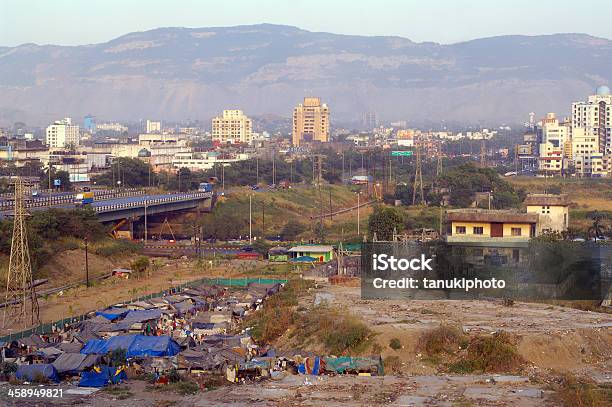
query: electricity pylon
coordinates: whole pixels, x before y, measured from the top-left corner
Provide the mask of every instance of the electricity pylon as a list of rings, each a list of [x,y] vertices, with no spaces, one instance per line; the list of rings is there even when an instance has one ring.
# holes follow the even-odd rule
[[[415,142],[416,150],[416,163],[415,176],[413,188],[413,195],[412,204],[415,205],[416,201],[417,189],[419,189],[420,197],[420,204],[423,205],[425,204],[423,188],[422,172],[421,167],[421,162],[420,145]]]
[[[3,318],[3,327],[15,327],[22,323],[24,327],[40,322],[39,315],[39,309],[36,292],[33,281],[27,234],[26,219],[27,215],[24,203],[24,189],[22,179],[18,176],[15,181],[15,190],[14,219],[11,249],[7,279],[7,285]]]

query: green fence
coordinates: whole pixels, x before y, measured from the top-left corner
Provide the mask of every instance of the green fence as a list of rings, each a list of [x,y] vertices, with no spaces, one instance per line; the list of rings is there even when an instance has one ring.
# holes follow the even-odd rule
[[[146,295],[136,298],[130,299],[129,302],[144,301],[169,295],[179,293],[183,290],[203,285],[215,285],[231,287],[246,287],[252,283],[268,284],[285,283],[289,280],[283,279],[261,278],[203,278],[201,279],[192,281],[176,286],[170,288],[161,292]],[[8,342],[28,337],[34,334],[44,335],[49,334],[68,325],[84,321],[91,312],[77,316],[65,318],[54,322],[44,323],[32,328],[19,332],[0,337],[0,342]]]

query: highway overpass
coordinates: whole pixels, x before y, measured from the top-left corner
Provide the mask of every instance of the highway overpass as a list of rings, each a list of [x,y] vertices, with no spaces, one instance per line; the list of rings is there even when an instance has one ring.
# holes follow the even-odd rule
[[[107,197],[97,194],[96,199],[91,206],[102,222],[109,222],[136,218],[146,215],[151,215],[183,210],[194,209],[206,201],[213,199],[213,192],[174,193],[142,195],[140,191],[136,193],[116,193]],[[26,205],[29,211],[45,210],[51,208],[72,209],[76,208],[73,193],[69,197],[64,195],[47,197],[47,200],[31,200]],[[12,205],[0,205],[0,218],[9,217],[13,215]]]

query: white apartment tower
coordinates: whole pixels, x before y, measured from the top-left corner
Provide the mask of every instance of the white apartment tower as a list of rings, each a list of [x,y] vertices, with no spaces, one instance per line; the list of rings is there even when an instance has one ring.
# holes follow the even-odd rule
[[[576,102],[572,104],[572,132],[575,136],[572,142],[573,159],[577,174],[583,176],[603,176],[612,171],[604,162],[610,162],[610,155],[612,151],[612,96],[607,86],[598,86],[595,95],[591,95],[586,102]]]
[[[155,121],[147,120],[146,123],[146,133],[150,134],[153,133],[160,133],[161,131],[161,122],[159,121]]]
[[[550,175],[561,175],[565,168],[565,163],[564,159],[567,145],[571,142],[571,127],[569,123],[560,123],[554,113],[548,113],[545,119],[541,121],[542,135],[541,143],[539,146],[539,172]]]
[[[47,146],[51,148],[57,148],[78,147],[80,143],[80,137],[79,126],[72,124],[71,118],[65,118],[55,122],[46,128],[46,137],[45,141]]]
[[[212,137],[213,141],[223,144],[232,143],[230,144],[247,143],[251,144],[252,138],[252,121],[240,110],[224,110],[221,116],[218,116],[212,119]]]

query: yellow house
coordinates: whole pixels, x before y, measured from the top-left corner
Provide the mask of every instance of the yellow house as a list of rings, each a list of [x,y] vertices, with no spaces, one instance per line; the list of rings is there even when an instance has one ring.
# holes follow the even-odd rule
[[[567,230],[569,223],[569,208],[570,202],[567,195],[541,194],[529,194],[524,202],[526,207],[527,213],[539,215],[538,227],[536,231],[538,235],[547,232],[561,232]]]
[[[450,229],[446,241],[456,243],[464,242],[469,243],[484,242],[489,243],[505,241],[509,243],[512,242],[527,242],[530,238],[535,236],[537,231],[538,218],[538,214],[532,213],[523,213],[514,211],[498,210],[468,209],[459,209],[447,211],[447,219],[450,225]]]

